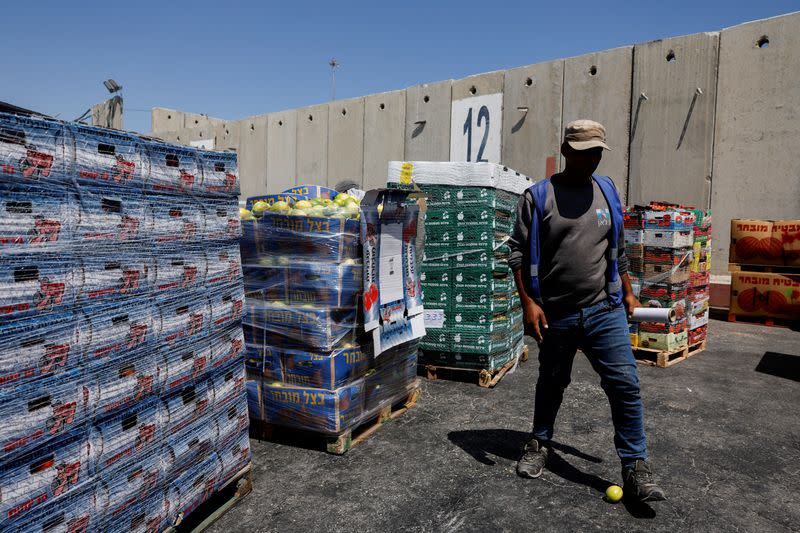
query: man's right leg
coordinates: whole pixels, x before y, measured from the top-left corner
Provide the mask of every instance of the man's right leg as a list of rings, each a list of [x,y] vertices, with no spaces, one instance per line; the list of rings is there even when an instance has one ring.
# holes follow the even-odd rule
[[[543,341],[539,348],[539,376],[536,384],[533,429],[532,440],[526,444],[516,469],[520,476],[534,478],[540,476],[550,454],[550,444],[553,434],[556,417],[563,399],[564,392],[570,382],[572,366],[579,342],[578,315],[572,315],[562,319],[549,321],[549,327],[543,335]]]

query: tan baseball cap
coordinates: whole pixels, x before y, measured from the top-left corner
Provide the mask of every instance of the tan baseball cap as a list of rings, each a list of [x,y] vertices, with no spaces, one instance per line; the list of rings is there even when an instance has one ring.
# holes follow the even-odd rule
[[[564,135],[564,139],[574,150],[584,150],[599,147],[609,150],[612,150],[606,143],[606,132],[603,125],[592,120],[580,119],[568,123],[565,129]]]

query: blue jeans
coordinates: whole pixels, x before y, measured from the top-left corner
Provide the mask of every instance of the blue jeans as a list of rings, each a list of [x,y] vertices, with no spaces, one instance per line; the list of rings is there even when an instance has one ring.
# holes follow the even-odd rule
[[[629,331],[626,314],[622,305],[614,307],[606,300],[572,314],[556,317],[547,316],[549,328],[544,332],[543,341],[539,348],[539,375],[536,387],[533,437],[541,441],[548,441],[552,439],[555,421],[565,390],[569,384],[574,356],[579,348],[586,354],[594,370],[600,375],[601,385],[609,400],[615,432],[614,442],[623,467],[631,465],[636,459],[647,459],[647,454],[643,418],[643,410],[636,364],[630,344]]]

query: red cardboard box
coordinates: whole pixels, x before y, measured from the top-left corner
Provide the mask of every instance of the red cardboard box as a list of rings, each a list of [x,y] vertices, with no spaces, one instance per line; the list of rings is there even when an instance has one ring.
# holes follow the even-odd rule
[[[773,235],[773,222],[769,220],[747,219],[732,219],[731,224],[731,238],[729,258],[729,263],[746,264],[775,265],[783,265],[783,243]]]
[[[773,238],[781,241],[785,265],[800,266],[800,220],[780,220],[773,223]]]
[[[800,319],[800,275],[792,275],[752,272],[732,272],[730,312],[741,316],[761,316],[794,320]]]

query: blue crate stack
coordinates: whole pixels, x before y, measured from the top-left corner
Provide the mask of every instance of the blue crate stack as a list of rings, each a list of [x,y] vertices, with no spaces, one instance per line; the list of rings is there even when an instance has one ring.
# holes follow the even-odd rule
[[[239,245],[238,181],[235,154],[210,152],[177,146],[123,132],[22,115],[0,114],[0,418],[0,531],[161,531],[183,518],[249,464],[247,401],[245,392],[244,339],[241,324],[244,301]]]
[[[246,300],[243,321],[245,336],[248,399],[251,420],[265,424],[291,427],[326,435],[342,434],[375,416],[382,407],[407,395],[416,381],[417,343],[407,343],[374,359],[371,343],[364,334],[360,306],[363,295],[363,280],[359,220],[350,218],[296,215],[268,211],[256,219],[243,222],[242,252]]]

